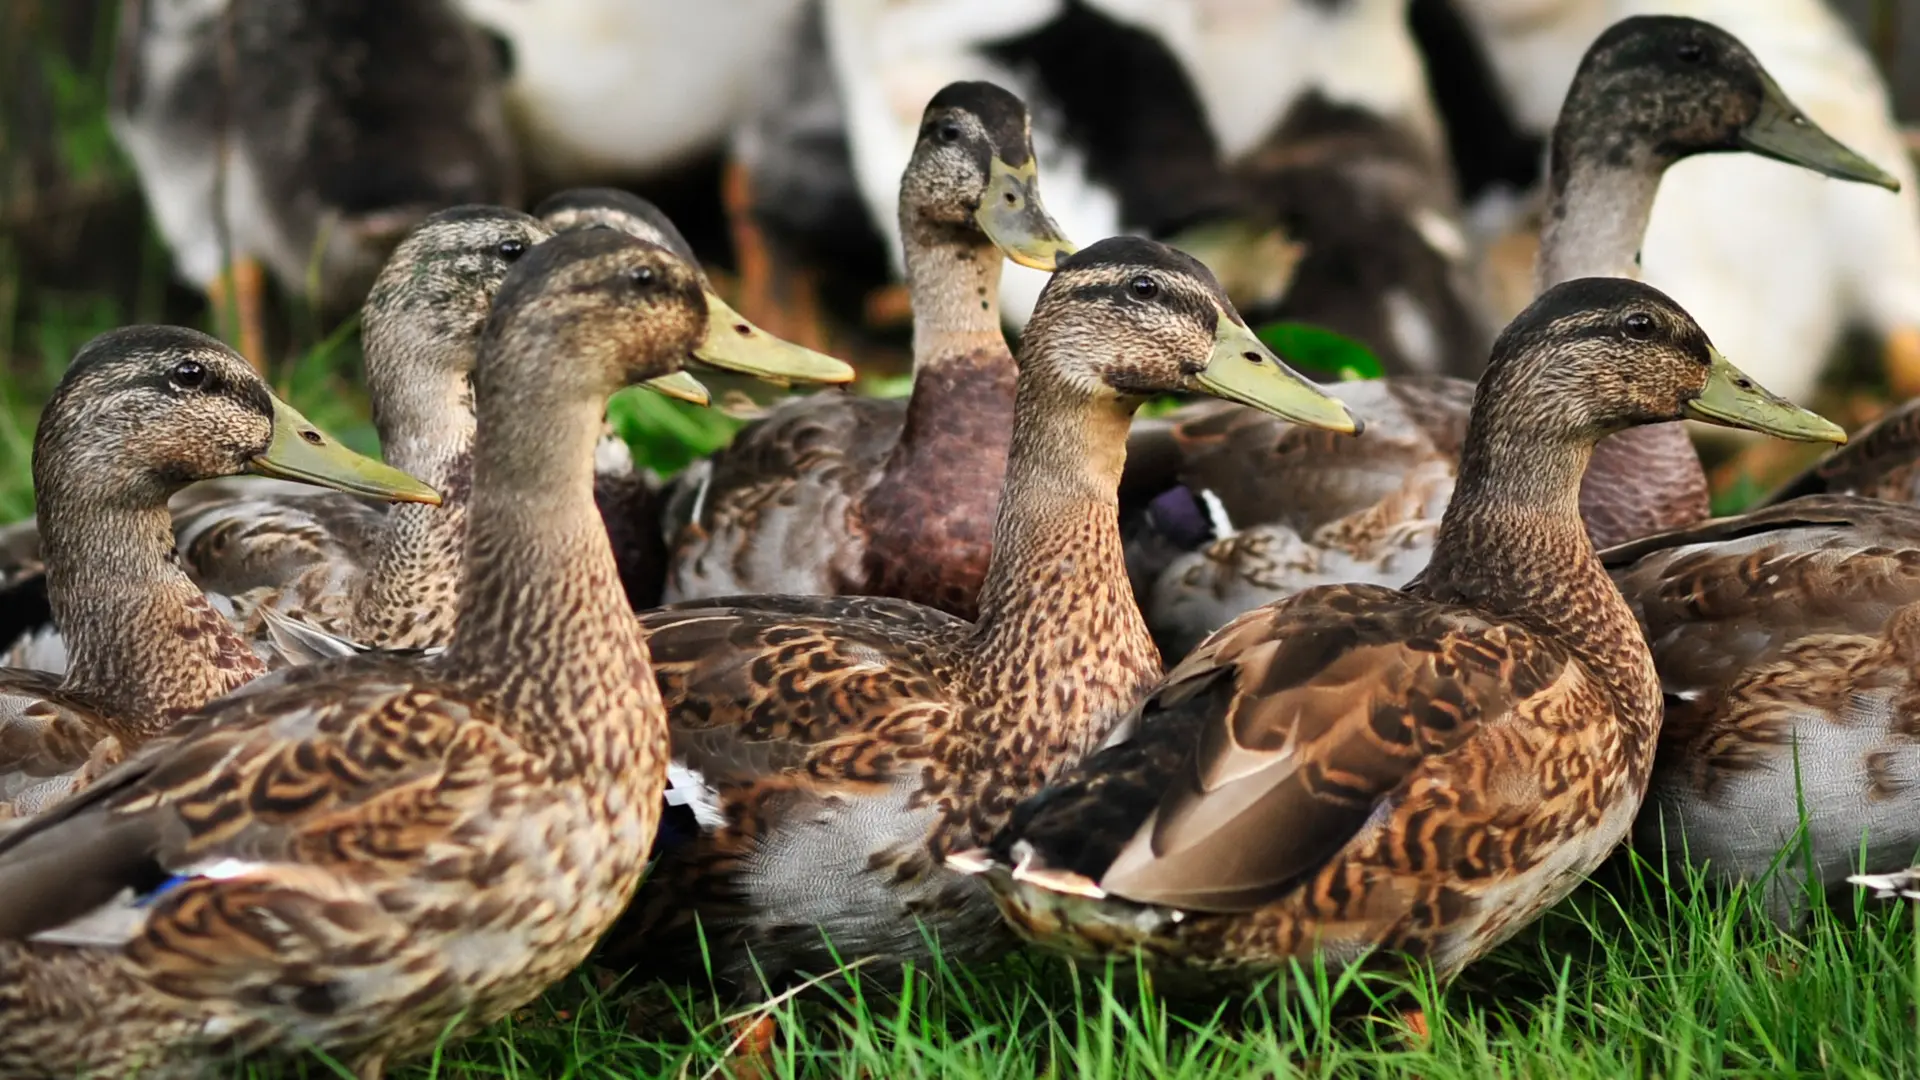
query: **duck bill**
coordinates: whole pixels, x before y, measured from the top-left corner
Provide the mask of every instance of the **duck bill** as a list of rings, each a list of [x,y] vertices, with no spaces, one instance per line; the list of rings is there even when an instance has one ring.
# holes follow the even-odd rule
[[[439,492],[401,471],[352,451],[324,432],[288,404],[274,396],[271,441],[266,451],[250,460],[248,472],[258,475],[306,483],[396,502],[414,502],[438,506],[442,500]]]
[[[1774,394],[1732,365],[1714,349],[1707,383],[1701,394],[1686,406],[1687,418],[1727,427],[1746,429],[1793,441],[1845,443],[1848,435],[1839,426]]]
[[[1791,102],[1774,80],[1764,75],[1763,99],[1758,114],[1739,132],[1738,143],[1746,150],[1787,163],[1797,165],[1834,178],[1871,184],[1896,192],[1901,189],[1899,180],[1826,133]]]
[[[695,359],[717,368],[749,375],[782,385],[798,382],[811,383],[847,383],[855,377],[855,371],[844,362],[780,339],[757,327],[725,303],[710,288],[704,290],[708,311],[707,338],[692,352]]]
[[[1345,405],[1293,370],[1259,340],[1249,328],[1222,309],[1218,315],[1214,347],[1205,369],[1192,377],[1195,388],[1210,395],[1256,408],[1296,423],[1348,434],[1358,434],[1362,426]]]
[[[646,388],[669,398],[703,407],[711,404],[711,396],[706,386],[692,376],[683,371],[650,380],[643,384]]]
[[[1078,250],[1040,202],[1036,161],[1030,157],[1025,165],[1015,168],[994,156],[990,163],[990,179],[975,218],[980,228],[1007,257],[1019,265],[1051,272],[1061,258]]]

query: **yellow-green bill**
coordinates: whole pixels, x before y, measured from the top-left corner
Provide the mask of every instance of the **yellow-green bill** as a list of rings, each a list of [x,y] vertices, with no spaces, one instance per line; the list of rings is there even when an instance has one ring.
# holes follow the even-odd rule
[[[254,474],[313,484],[391,501],[441,504],[441,496],[434,489],[403,472],[346,448],[278,397],[273,397],[272,437],[268,450],[252,459],[248,470]]]
[[[1718,350],[1713,350],[1710,372],[1704,390],[1685,407],[1689,418],[1727,427],[1746,429],[1788,440],[1844,444],[1847,440],[1846,432],[1836,424],[1769,391],[1730,363]]]
[[[1039,194],[1036,162],[1030,157],[1025,165],[1015,169],[996,157],[991,160],[989,184],[974,218],[981,229],[1009,259],[1020,265],[1046,271],[1055,270],[1059,259],[1078,250],[1042,204]]]
[[[1342,402],[1326,394],[1320,387],[1291,369],[1244,324],[1222,309],[1217,316],[1215,344],[1205,370],[1191,377],[1197,390],[1258,409],[1296,423],[1356,435],[1363,427]]]
[[[844,362],[778,338],[757,327],[725,303],[710,288],[704,290],[708,309],[708,328],[706,338],[693,352],[694,358],[713,367],[743,373],[783,385],[794,382],[819,383],[847,383],[855,377],[855,371]]]

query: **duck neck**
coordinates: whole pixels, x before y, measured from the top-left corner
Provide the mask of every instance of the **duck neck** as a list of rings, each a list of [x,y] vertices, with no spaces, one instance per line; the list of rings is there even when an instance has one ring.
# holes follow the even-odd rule
[[[1590,139],[1581,150],[1562,132],[1556,132],[1550,166],[1549,198],[1535,278],[1536,294],[1572,279],[1590,276],[1640,278],[1639,253],[1662,175],[1668,163],[1650,150]],[[1709,514],[1707,478],[1683,424],[1669,423],[1631,428],[1608,437],[1598,455],[1605,464],[1583,493],[1587,526],[1604,543],[1617,542],[1702,520]],[[1621,465],[1633,465],[1634,476],[1622,475]]]
[[[1556,133],[1550,164],[1549,192],[1535,277],[1536,294],[1569,280],[1584,277],[1640,278],[1639,253],[1665,165],[1653,159],[1650,152],[1616,148],[1598,148],[1584,154]]]
[[[651,747],[664,737],[664,721],[643,642],[623,592],[613,554],[593,497],[593,460],[604,403],[533,380],[506,386],[480,402],[466,553],[467,581],[460,597],[452,642],[441,661],[446,671],[482,701],[490,716],[524,747],[543,756],[557,777],[595,768],[652,773]],[[646,779],[638,772],[622,784]]]
[[[1579,510],[1579,485],[1592,453],[1591,444],[1571,440],[1549,444],[1510,432],[1526,433],[1525,418],[1503,410],[1493,394],[1481,392],[1474,424],[1463,449],[1460,471],[1429,565],[1410,589],[1438,601],[1471,606],[1573,643],[1586,656],[1611,666],[1622,635],[1637,639],[1637,623],[1595,556]]]
[[[40,485],[42,535],[50,606],[69,656],[62,687],[93,704],[126,735],[141,740],[265,671],[264,665],[180,567],[164,491],[138,504],[101,500],[89,494],[71,499],[56,481]]]
[[[899,564],[927,559],[927,540],[937,537],[944,552],[942,571],[956,595],[940,599],[941,606],[967,613],[989,550],[982,525],[992,520],[1004,475],[1013,416],[1017,369],[999,326],[998,289],[1002,264],[1000,251],[975,231],[915,221],[903,213],[909,281],[914,312],[914,380],[900,433],[875,484],[864,499],[869,532],[870,584],[897,578]]]
[[[1083,753],[1091,749],[1160,675],[1159,658],[1135,601],[1126,572],[1119,531],[1117,494],[1134,403],[1089,398],[1031,365],[1020,375],[1006,479],[993,535],[993,550],[981,594],[970,654],[979,682],[997,697],[996,704],[1046,715],[1055,750]]]
[[[368,645],[385,646],[440,644],[449,632],[462,579],[475,424],[469,384],[459,372],[472,369],[472,343],[390,341],[377,324],[368,331],[368,350],[384,361],[368,365],[377,404],[375,419],[387,462],[436,488],[444,501],[438,506],[404,502],[390,508],[367,574],[354,585],[352,637]],[[388,368],[404,372],[431,372],[402,379],[385,375]],[[437,610],[423,610],[423,605],[438,605]]]
[[[991,368],[1011,375],[1015,367],[1002,333],[998,296],[1003,267],[1003,254],[977,229],[934,221],[904,208],[901,217],[907,283],[913,310],[913,365],[916,378],[929,372],[961,365]]]

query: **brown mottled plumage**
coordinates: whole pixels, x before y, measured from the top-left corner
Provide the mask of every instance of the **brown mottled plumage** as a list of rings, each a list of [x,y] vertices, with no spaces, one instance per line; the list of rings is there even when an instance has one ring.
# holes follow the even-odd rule
[[[1182,460],[1178,450],[1137,448],[1134,456],[1157,464],[1163,480],[1129,480],[1152,496],[1175,483],[1214,492],[1229,531],[1202,530],[1211,541],[1180,555],[1135,561],[1144,568],[1167,563],[1141,599],[1157,638],[1176,657],[1235,614],[1315,585],[1348,580],[1400,586],[1417,573],[1430,553],[1457,465],[1455,432],[1464,424],[1467,386],[1389,379],[1385,388],[1338,390],[1369,427],[1360,441],[1323,453],[1305,433],[1282,433],[1255,416],[1229,444],[1200,441],[1200,460]],[[1786,100],[1758,62],[1732,35],[1699,20],[1662,16],[1627,18],[1593,43],[1574,78],[1553,133],[1546,216],[1535,280],[1538,291],[1582,275],[1638,278],[1638,250],[1663,172],[1689,155],[1745,149],[1831,173],[1821,140],[1845,152],[1808,122],[1798,158],[1755,141],[1770,104]],[[1597,447],[1581,489],[1581,511],[1596,545],[1604,546],[1703,520],[1709,512],[1705,474],[1682,424],[1629,428]],[[1298,495],[1278,481],[1265,492],[1253,491],[1276,455],[1294,458],[1288,475],[1316,475]],[[1190,413],[1142,431],[1137,441],[1164,441]],[[1167,546],[1154,530],[1143,530],[1141,543]]]
[[[673,729],[676,800],[692,809],[691,837],[665,843],[629,918],[610,937],[609,958],[667,976],[698,977],[705,968],[694,920],[703,928],[713,972],[737,986],[833,966],[826,939],[847,959],[869,956],[888,963],[925,955],[923,928],[939,934],[947,957],[980,956],[1007,944],[984,893],[941,865],[947,851],[983,842],[1017,802],[1097,744],[1159,674],[1157,656],[1128,590],[1118,535],[1116,493],[1131,414],[1151,393],[1208,387],[1331,427],[1351,427],[1351,419],[1260,347],[1201,264],[1150,240],[1109,239],[1061,262],[1024,334],[1009,464],[978,621],[971,624],[930,608],[888,598],[737,597],[676,605],[642,616]]]
[[[424,648],[449,640],[461,585],[473,427],[470,376],[487,307],[512,261],[557,230],[606,225],[666,248],[696,267],[691,250],[672,223],[644,199],[607,188],[563,192],[542,204],[540,220],[500,207],[457,207],[433,215],[396,250],[362,309],[369,393],[383,444],[396,462],[439,485],[445,505],[428,513],[406,508],[383,513],[359,501],[329,496],[241,493],[176,517],[182,552],[197,580],[224,593],[252,592],[238,601],[250,635],[271,635],[258,611],[265,607],[351,642],[384,648]],[[630,602],[657,603],[665,556],[659,537],[657,491],[650,475],[634,468],[615,438],[609,435],[596,462],[595,499],[606,519]]]
[[[502,286],[480,343],[468,569],[454,641],[433,660],[374,655],[292,669],[275,688],[228,699],[79,796],[0,840],[0,1073],[43,1077],[95,1073],[194,1078],[229,1071],[234,1057],[323,1049],[362,1076],[499,1017],[575,967],[625,902],[641,871],[662,798],[667,730],[646,657],[591,496],[594,443],[606,397],[621,385],[669,372],[702,343],[709,326],[699,277],[671,253],[609,231],[559,236],[523,256]]]
[[[902,176],[899,207],[907,279],[914,310],[914,389],[905,402],[822,394],[785,403],[738,435],[732,445],[675,481],[667,514],[673,560],[665,595],[669,601],[751,593],[896,596],[971,619],[992,548],[990,531],[1006,465],[1017,371],[1001,331],[998,296],[1003,255],[1048,269],[1056,251],[1071,250],[1038,201],[1026,107],[1016,96],[988,83],[954,83],[940,91],[927,106],[915,150]]]
[[[262,674],[267,667],[180,567],[175,556],[167,500],[192,481],[266,470],[283,441],[326,448],[336,472],[308,477],[314,483],[345,483],[358,475],[371,483],[406,483],[409,478],[344,450],[274,397],[252,368],[225,346],[198,332],[172,327],[137,327],[103,334],[81,349],[46,408],[35,439],[34,474],[48,601],[68,656],[63,675],[0,668],[0,816],[35,812],[202,705]],[[432,491],[413,483],[410,498],[432,498]]]
[[[1614,430],[1687,416],[1727,416],[1737,400],[1749,425],[1838,437],[1838,430],[1759,389],[1716,355],[1698,325],[1660,292],[1627,280],[1598,277],[1552,288],[1502,333],[1477,392],[1457,483],[1426,571],[1399,592],[1373,585],[1324,585],[1243,615],[1200,645],[1130,717],[1131,735],[1088,759],[1060,786],[1027,800],[986,850],[957,854],[954,863],[982,874],[1016,928],[1037,942],[1084,957],[1141,952],[1174,975],[1248,976],[1318,954],[1333,967],[1414,956],[1451,975],[1567,893],[1624,835],[1645,791],[1659,718],[1659,683],[1632,614],[1595,558],[1578,510],[1578,487],[1594,445]]]
[[[1650,796],[1635,829],[1644,853],[1702,867],[1717,880],[1767,883],[1767,908],[1781,923],[1793,922],[1814,892],[1838,884],[1852,871],[1878,873],[1908,868],[1920,838],[1920,509],[1866,498],[1822,494],[1648,539],[1601,554],[1647,635],[1667,700]],[[1812,862],[1796,850],[1780,857],[1804,822]]]
[[[367,384],[377,430],[389,461],[436,486],[445,500],[440,507],[399,506],[380,514],[346,499],[325,495],[241,497],[184,515],[176,522],[182,554],[197,578],[231,593],[256,590],[238,599],[243,612],[265,607],[359,643],[383,648],[417,648],[444,644],[450,639],[459,596],[470,492],[474,421],[470,382],[482,328],[495,293],[515,260],[553,234],[532,216],[496,207],[460,207],[437,212],[402,242],[381,272],[363,308]],[[250,634],[263,633],[256,614],[248,619]]]

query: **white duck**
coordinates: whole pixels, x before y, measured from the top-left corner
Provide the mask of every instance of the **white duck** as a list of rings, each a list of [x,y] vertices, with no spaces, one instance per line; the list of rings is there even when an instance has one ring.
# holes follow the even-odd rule
[[[747,115],[805,0],[728,0],[693,4],[675,0],[459,0],[469,17],[505,38],[513,52],[513,74],[507,88],[508,105],[525,150],[528,169],[542,187],[561,187],[642,177],[723,145],[731,129]]]

